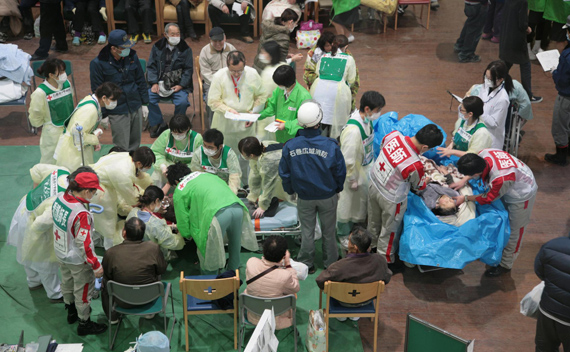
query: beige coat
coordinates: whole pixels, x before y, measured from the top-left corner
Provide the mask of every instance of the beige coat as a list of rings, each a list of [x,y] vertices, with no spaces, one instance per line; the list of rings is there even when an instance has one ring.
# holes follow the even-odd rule
[[[203,47],[200,53],[199,64],[200,62],[200,70],[201,76],[205,86],[204,89],[206,92],[211,84],[212,77],[215,73],[221,69],[227,66],[227,57],[230,52],[237,50],[234,46],[226,41],[224,48],[221,53],[217,51],[209,44]]]
[[[280,297],[299,292],[300,288],[297,273],[294,268],[279,268],[272,271],[248,285],[244,293],[254,296],[271,298],[274,297]],[[248,260],[246,267],[246,276],[247,280],[252,278],[268,269],[274,265],[281,266],[281,263],[276,263],[253,257]],[[292,311],[275,317],[276,329],[283,329],[292,326]],[[248,312],[248,320],[255,325],[261,317]]]

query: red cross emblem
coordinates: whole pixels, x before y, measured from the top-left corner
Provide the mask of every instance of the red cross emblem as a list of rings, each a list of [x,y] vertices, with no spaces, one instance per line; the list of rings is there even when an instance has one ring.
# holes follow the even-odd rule
[[[86,230],[83,230],[79,233],[83,236],[87,236],[85,235],[89,232],[86,232]]]
[[[56,241],[60,241],[58,240],[62,237],[60,236],[59,235],[58,230],[56,230],[54,235],[56,239]]]
[[[172,148],[167,148],[166,151],[168,153],[172,152]]]
[[[179,186],[180,189],[184,188],[185,184],[186,183],[180,183]]]
[[[379,164],[380,168],[380,171],[385,171],[385,164],[384,162],[380,162]]]
[[[47,98],[48,101],[51,101],[52,99],[52,95],[48,95]]]

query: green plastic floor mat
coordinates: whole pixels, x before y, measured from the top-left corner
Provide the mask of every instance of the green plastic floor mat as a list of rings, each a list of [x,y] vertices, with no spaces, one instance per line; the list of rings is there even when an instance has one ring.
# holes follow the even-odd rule
[[[21,199],[33,186],[28,170],[40,159],[39,147],[8,146],[0,148],[0,181],[5,196],[0,205],[0,305],[0,318],[2,322],[0,330],[0,343],[17,343],[21,330],[24,330],[25,343],[36,341],[39,336],[49,334],[60,343],[83,343],[85,352],[108,350],[108,332],[95,336],[79,337],[76,332],[77,324],[69,325],[66,320],[66,312],[63,304],[50,304],[44,290],[28,291],[24,268],[16,262],[16,248],[6,244],[7,235],[12,217]],[[233,316],[229,315],[208,315],[191,317],[189,321],[189,339],[190,351],[233,351]],[[179,287],[180,271],[184,271],[186,275],[199,275],[199,267],[194,242],[189,242],[183,250],[177,252],[178,258],[171,261],[163,280],[172,283],[174,305],[177,322],[174,328],[171,344],[171,351],[184,351],[186,346],[182,304],[182,297]],[[304,351],[309,309],[318,309],[319,290],[314,281],[319,272],[300,283],[297,305],[298,351]],[[150,320],[128,315],[122,322],[115,344],[114,351],[126,351],[141,333],[153,330],[163,331],[163,319],[160,315]],[[346,346],[350,346],[350,351],[363,351],[357,323],[348,320],[342,323],[333,319],[331,324],[330,343],[330,351],[347,351]],[[280,341],[279,351],[294,351],[294,338],[292,327],[275,333]],[[103,323],[107,322],[99,299],[94,299],[92,303],[91,319]],[[244,283],[240,289],[245,290],[245,264],[251,256],[261,257],[259,253],[242,252],[241,259],[240,275]],[[321,241],[317,241],[316,266],[322,265]],[[297,254],[298,248],[290,238],[289,247],[293,258]],[[96,161],[101,155],[105,155],[111,146],[103,146],[103,150],[95,154]],[[253,332],[253,327],[246,328],[245,344]],[[96,249],[99,255],[103,254],[103,249]],[[170,318],[167,325],[170,329],[172,322]],[[113,333],[118,326],[113,325]]]

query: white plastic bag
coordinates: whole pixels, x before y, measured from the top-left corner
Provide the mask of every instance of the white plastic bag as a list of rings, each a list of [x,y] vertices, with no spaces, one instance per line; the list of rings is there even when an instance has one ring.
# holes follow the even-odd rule
[[[534,318],[536,319],[538,315],[540,301],[544,288],[544,281],[536,286],[528,293],[524,296],[520,303],[520,313],[528,317]]]
[[[308,352],[326,352],[326,326],[324,322],[323,310],[311,310],[309,314],[309,321],[307,329],[306,345]]]
[[[302,281],[306,279],[308,275],[308,267],[306,264],[299,262],[295,261],[292,259],[290,259],[290,264],[293,269],[297,272],[297,278]]]

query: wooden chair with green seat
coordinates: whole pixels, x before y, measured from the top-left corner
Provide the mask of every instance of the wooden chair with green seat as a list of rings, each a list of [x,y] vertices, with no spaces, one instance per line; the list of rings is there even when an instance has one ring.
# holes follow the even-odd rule
[[[199,99],[198,98],[199,106],[199,112],[201,121],[202,133],[205,132],[205,110],[206,110],[205,106],[206,102],[205,103],[203,98],[204,94],[203,87],[203,82],[201,76],[201,69],[199,59],[201,58],[197,55],[194,60],[194,68],[195,66],[196,77],[198,81]]]
[[[237,328],[238,310],[239,308],[237,298],[240,285],[239,272],[237,269],[235,277],[216,279],[216,275],[212,275],[184,276],[183,270],[180,275],[180,287],[183,297],[183,304],[186,344],[186,351],[189,351],[189,340],[188,329],[189,321],[188,316],[193,315],[222,314],[233,314],[234,324],[234,349],[238,349],[238,333]],[[233,308],[229,309],[221,309],[215,301],[232,293],[234,294],[233,301]]]
[[[322,309],[322,297],[323,291],[326,296],[326,307],[323,311],[326,329],[326,351],[328,351],[330,324],[329,326],[329,318],[358,317],[370,317],[374,323],[374,346],[373,351],[377,350],[378,321],[379,303],[380,295],[384,292],[385,286],[384,281],[360,284],[328,281],[324,285],[324,291],[320,289],[319,300],[319,309]],[[343,306],[340,302],[352,305],[356,305],[369,302],[363,306],[351,307]]]
[[[125,7],[127,0],[105,0],[107,10],[107,14],[108,18],[107,21],[109,25],[109,31],[116,29],[116,24],[126,24],[127,17]],[[162,24],[162,16],[160,4],[160,0],[153,0],[154,6],[154,12],[153,10],[154,19],[153,23],[156,27],[157,36],[160,37],[163,35],[164,26]]]

